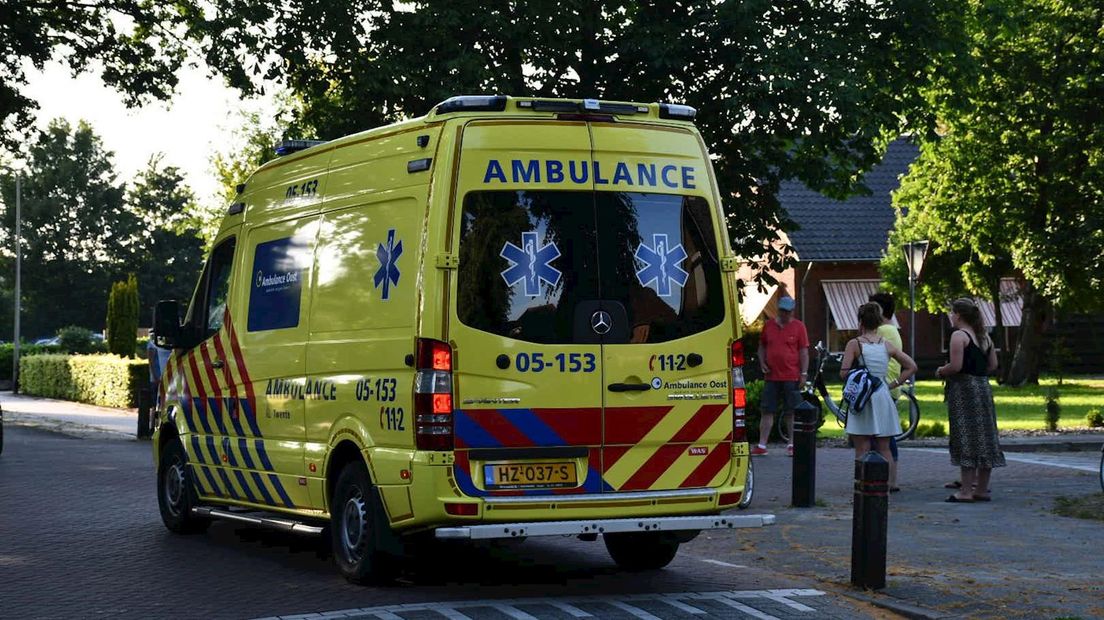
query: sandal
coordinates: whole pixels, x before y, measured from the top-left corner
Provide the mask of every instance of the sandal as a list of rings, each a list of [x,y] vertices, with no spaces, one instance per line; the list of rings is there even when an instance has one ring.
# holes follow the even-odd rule
[[[989,502],[992,500],[991,496],[983,495],[973,495],[973,501],[978,502]]]
[[[976,500],[972,498],[970,499],[964,499],[960,498],[953,494],[944,501],[950,503],[974,503]]]
[[[944,488],[951,489],[958,489],[962,486],[960,480],[955,480],[944,485]]]

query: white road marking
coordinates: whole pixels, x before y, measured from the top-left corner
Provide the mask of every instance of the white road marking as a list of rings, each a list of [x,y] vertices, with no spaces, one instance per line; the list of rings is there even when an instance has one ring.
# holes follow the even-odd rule
[[[661,619],[646,611],[623,602],[612,600],[602,601],[607,604],[618,608],[642,620],[661,620]]]
[[[1096,473],[1099,469],[1099,465],[1089,465],[1078,462],[1074,462],[1055,460],[1019,454],[1010,454],[1006,452],[1005,457],[1006,460],[1023,463],[1056,467],[1081,471]]]
[[[665,596],[659,599],[664,603],[687,613],[697,615],[705,615],[707,612],[698,608],[681,602],[671,596]]]
[[[744,565],[739,565],[733,564],[718,560],[701,558],[700,561],[704,562],[727,567],[734,568],[748,568]]]
[[[552,606],[574,617],[579,618],[592,617],[592,614],[572,605],[551,599],[542,599],[538,601],[534,601]]]
[[[712,599],[722,604],[732,607],[761,620],[779,620],[777,617],[764,613],[749,606],[727,597],[723,594],[714,596]]]
[[[825,592],[813,589],[775,589],[768,590],[668,593],[651,593],[615,595],[568,596],[560,598],[493,599],[399,604],[324,612],[319,614],[374,617],[380,620],[403,620],[399,613],[418,611],[434,611],[451,620],[472,620],[459,609],[465,610],[482,607],[490,607],[515,620],[538,620],[538,617],[519,609],[520,605],[532,606],[547,605],[576,618],[586,618],[594,616],[576,605],[607,604],[626,612],[641,620],[661,620],[656,616],[631,603],[652,602],[669,605],[685,613],[696,615],[709,615],[708,611],[692,606],[689,602],[708,600],[717,602],[760,620],[778,620],[777,618],[754,608],[754,599],[768,600],[805,613],[817,611],[792,599],[796,597],[825,596]]]
[[[491,607],[515,620],[539,620],[534,616],[510,605],[502,604],[493,604]]]

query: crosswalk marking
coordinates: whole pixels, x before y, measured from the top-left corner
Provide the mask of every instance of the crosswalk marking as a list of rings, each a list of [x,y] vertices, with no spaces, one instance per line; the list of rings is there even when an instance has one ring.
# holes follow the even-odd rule
[[[819,611],[794,599],[826,596],[825,592],[813,589],[774,589],[675,593],[668,592],[610,595],[595,595],[509,599],[463,600],[444,602],[411,603],[322,612],[317,615],[386,620],[403,620],[407,613],[425,612],[434,613],[449,620],[470,620],[484,617],[489,609],[513,620],[538,620],[549,617],[549,613],[565,614],[573,618],[600,617],[609,613],[608,607],[613,607],[640,620],[663,620],[640,606],[650,603],[661,607],[668,606],[682,613],[696,616],[719,617],[716,612],[694,606],[706,601],[721,605],[740,612],[740,617],[751,617],[760,620],[780,620],[776,617],[756,608],[756,602],[770,602],[772,609],[778,609],[778,604],[803,615]],[[606,611],[600,611],[603,605],[608,606]],[[732,617],[730,611],[722,617]]]

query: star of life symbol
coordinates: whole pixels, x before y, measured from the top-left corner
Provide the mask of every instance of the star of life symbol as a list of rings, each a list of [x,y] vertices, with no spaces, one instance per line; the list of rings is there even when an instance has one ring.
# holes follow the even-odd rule
[[[671,281],[674,281],[680,287],[685,285],[689,274],[678,265],[688,256],[681,244],[676,245],[673,249],[669,245],[667,234],[654,234],[652,247],[648,247],[643,241],[636,250],[635,257],[644,267],[638,270],[636,274],[641,285],[647,287],[655,281],[655,289],[660,297],[669,297],[672,293]]]
[[[537,231],[522,232],[522,247],[506,241],[499,255],[511,263],[510,267],[502,271],[501,275],[508,286],[512,287],[519,282],[524,282],[524,294],[532,299],[541,295],[541,281],[555,287],[562,275],[559,270],[551,266],[551,262],[558,258],[561,254],[556,245],[551,243],[538,247],[539,240]]]
[[[397,260],[401,256],[403,249],[402,241],[395,242],[395,228],[388,231],[387,245],[379,244],[376,254],[381,265],[374,276],[374,285],[376,289],[383,285],[382,300],[388,300],[391,286],[397,286],[400,278],[400,272],[397,266]]]

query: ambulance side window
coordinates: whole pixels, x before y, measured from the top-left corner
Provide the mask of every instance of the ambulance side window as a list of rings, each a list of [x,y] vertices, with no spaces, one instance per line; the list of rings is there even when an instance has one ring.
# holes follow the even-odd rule
[[[207,271],[209,278],[206,284],[204,299],[204,311],[201,324],[203,325],[202,337],[206,338],[215,334],[222,326],[225,318],[227,302],[229,294],[231,270],[235,245],[235,240],[231,238],[222,243],[213,251]]]

